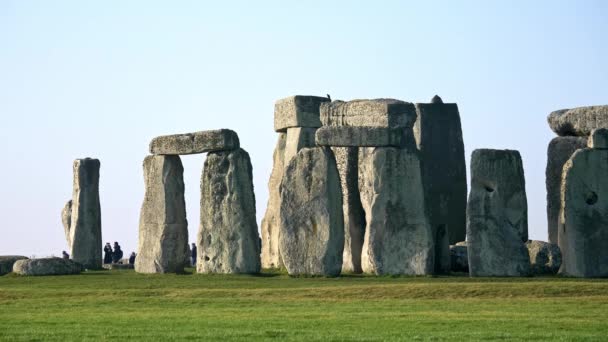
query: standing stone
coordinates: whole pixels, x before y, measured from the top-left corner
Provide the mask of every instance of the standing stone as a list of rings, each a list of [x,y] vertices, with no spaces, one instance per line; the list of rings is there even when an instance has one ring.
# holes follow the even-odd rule
[[[71,220],[70,224],[71,258],[88,269],[101,269],[102,263],[101,208],[100,210],[99,187],[100,163],[98,159],[84,158],[86,159],[76,159],[73,164],[73,171],[74,175],[73,182],[72,207]]]
[[[547,153],[546,180],[547,204],[548,241],[557,245],[558,239],[558,232],[559,214],[561,203],[561,183],[563,166],[576,150],[586,147],[587,143],[587,139],[583,137],[563,136],[565,137],[556,137],[549,142]]]
[[[279,213],[280,205],[280,186],[283,175],[284,167],[284,162],[286,139],[286,133],[279,133],[279,137],[273,155],[273,167],[268,185],[269,198],[265,214],[261,224],[262,248],[261,262],[263,268],[281,268],[283,264],[280,258],[279,245],[279,239],[280,217]]]
[[[323,147],[303,148],[287,165],[281,186],[281,200],[280,215],[281,219],[280,250],[285,267],[290,275],[312,275],[335,276],[339,275],[342,267],[344,242],[344,223],[343,218],[342,195],[339,176],[334,155],[329,148]]]
[[[365,232],[365,213],[362,206],[359,193],[358,180],[358,159],[359,149],[355,147],[332,147],[335,156],[341,184],[343,199],[344,232],[345,232],[342,272],[346,272],[361,273],[361,254]]]
[[[561,252],[557,244],[550,243],[536,240],[530,240],[526,242],[531,264],[531,272],[538,275],[547,274],[556,274],[561,266],[562,259]]]
[[[527,276],[530,271],[530,260],[525,243],[528,238],[527,215],[527,204],[524,174],[521,158],[518,151],[503,150],[478,149],[473,152],[471,160],[471,189],[467,209],[467,241],[470,276]]]
[[[290,161],[302,148],[309,147],[315,147],[315,133],[318,128],[309,128],[295,127],[293,128],[288,128],[287,131],[285,146],[284,167],[286,167]]]
[[[366,226],[362,257],[362,268],[364,272],[378,275],[393,274],[418,275],[432,274],[434,266],[432,231],[426,215],[423,188],[418,153],[414,151],[389,147],[378,147],[376,148],[361,148],[359,156],[359,186],[361,199],[366,215]]]
[[[604,130],[595,130],[590,140],[595,148],[578,149],[566,163],[563,170],[560,221],[558,232],[559,247],[562,253],[562,263],[560,274],[578,277],[608,277],[608,145],[606,145],[608,138],[608,132]]]
[[[201,193],[200,226],[197,240],[198,250],[197,273],[258,273],[261,267],[260,256],[260,240],[256,219],[255,198],[252,179],[252,167],[249,155],[244,149],[231,151],[210,153],[207,157],[201,179]]]
[[[70,236],[71,236],[70,229],[72,213],[72,200],[69,200],[65,205],[62,210],[61,214],[61,218],[64,229],[66,239],[68,247],[68,250],[71,250],[72,246],[72,242]]]
[[[285,132],[288,128],[297,127],[317,128],[322,126],[319,117],[319,108],[322,103],[331,101],[327,97],[307,96],[297,95],[279,100],[275,103],[274,120],[274,128],[276,132]]]
[[[548,117],[548,121],[549,125],[554,132],[560,136],[589,136],[592,130],[599,128],[608,128],[608,105],[602,106],[594,106],[582,107],[571,109],[565,109],[552,112]]]
[[[145,187],[145,195],[140,215],[138,253],[135,263],[135,271],[141,273],[182,273],[184,269],[184,256],[188,247],[188,234],[184,194],[183,167],[179,156],[164,156],[152,155],[145,158],[143,164]]]
[[[185,155],[238,149],[240,146],[239,138],[235,131],[227,129],[221,129],[217,130],[213,130],[182,134],[160,136],[153,139],[150,144],[150,153],[157,155]]]

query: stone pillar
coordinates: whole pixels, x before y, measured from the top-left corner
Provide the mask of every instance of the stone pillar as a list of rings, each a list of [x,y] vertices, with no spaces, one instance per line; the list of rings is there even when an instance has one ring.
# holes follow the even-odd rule
[[[71,230],[72,205],[72,200],[68,200],[64,207],[63,208],[61,214],[62,225],[63,225],[67,244],[68,246],[68,250],[72,250]]]
[[[255,196],[253,191],[252,170],[249,154],[244,150],[240,148],[236,150],[208,153],[201,179],[201,197],[200,226],[197,240],[198,250],[197,273],[258,273],[261,267],[260,256],[261,241],[258,232],[256,219]]]
[[[280,251],[289,275],[312,275],[337,276],[341,273],[344,242],[344,228],[340,180],[334,156],[330,148],[325,147],[303,148],[287,165],[281,186],[281,201],[280,214],[281,220]]]
[[[466,219],[467,185],[463,138],[458,108],[455,103],[445,103],[436,95],[430,103],[416,103],[417,120],[414,126],[414,134],[418,148],[420,152],[423,184],[425,189],[426,207],[433,232],[435,247],[435,272],[440,273],[448,273],[450,269],[450,258],[449,245],[465,240],[466,234]]]
[[[98,159],[84,158],[86,159],[76,159],[73,164],[73,171],[74,175],[73,186],[71,218],[69,227],[71,246],[71,258],[85,267],[89,269],[101,269],[102,263],[101,208],[100,210],[99,188],[100,163]]]
[[[184,256],[188,247],[188,235],[184,193],[183,168],[180,157],[176,155],[154,155],[145,157],[143,165],[145,188],[145,195],[140,215],[138,253],[135,264],[135,271],[141,273],[180,273],[184,271]]]
[[[471,189],[467,209],[467,238],[469,269],[471,276],[527,276],[530,271],[530,260],[525,243],[528,239],[527,214],[527,204],[523,166],[519,151],[479,149],[473,152],[471,160]]]
[[[562,256],[561,274],[578,277],[608,277],[608,155],[608,129],[597,129],[591,132],[588,145],[589,148],[577,150],[564,165],[562,176],[562,192],[560,218],[558,230],[558,241]]]
[[[318,128],[299,127],[287,128],[285,148],[284,163],[284,167],[286,167],[290,161],[302,148],[315,146],[315,133]]]

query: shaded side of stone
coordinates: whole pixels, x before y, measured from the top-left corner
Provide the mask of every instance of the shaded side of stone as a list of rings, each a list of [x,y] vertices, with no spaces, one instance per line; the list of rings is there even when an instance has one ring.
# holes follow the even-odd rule
[[[321,104],[330,101],[327,97],[310,96],[296,95],[279,100],[275,103],[274,116],[274,128],[276,132],[285,132],[288,128],[295,127],[301,127],[316,128],[321,127],[321,124],[319,116],[319,108]]]
[[[534,240],[529,240],[526,244],[530,259],[532,273],[537,275],[552,274],[556,274],[559,270],[562,261],[561,252],[557,244],[554,244],[542,241]]]
[[[8,273],[12,272],[14,263],[19,260],[25,259],[29,259],[27,257],[23,256],[10,255],[6,255],[4,256],[0,256],[0,276],[4,275]]]
[[[464,245],[450,245],[450,256],[451,272],[462,272],[467,273],[469,272],[468,259],[467,248],[466,244]]]
[[[200,227],[197,240],[198,250],[197,273],[258,273],[261,267],[260,254],[261,245],[256,218],[255,198],[252,177],[252,167],[249,155],[245,150],[240,149],[233,151],[210,153],[206,159],[201,179]]]
[[[204,153],[218,151],[222,151],[238,149],[240,146],[239,138],[235,131],[228,129],[220,129],[216,130],[202,131],[191,133],[160,136],[153,139],[150,144],[150,153],[157,155],[183,155]]]
[[[588,140],[588,147],[590,148],[601,149],[608,149],[608,128],[597,128],[599,129],[594,129],[591,133]]]
[[[184,256],[188,248],[188,234],[184,194],[183,167],[179,156],[147,156],[144,160],[143,165],[145,188],[145,194],[140,214],[138,252],[135,264],[135,271],[141,273],[180,273],[184,271]]]
[[[69,200],[62,209],[61,216],[62,225],[63,225],[67,244],[68,246],[68,250],[71,250],[72,246],[71,235],[70,231],[71,226],[72,208],[72,200]]]

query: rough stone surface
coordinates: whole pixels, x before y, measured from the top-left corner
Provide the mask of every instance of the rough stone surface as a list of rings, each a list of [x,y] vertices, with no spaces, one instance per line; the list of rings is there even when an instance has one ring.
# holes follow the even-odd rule
[[[273,155],[273,167],[268,184],[269,197],[265,214],[261,224],[262,247],[261,258],[262,268],[281,268],[283,264],[280,258],[279,245],[279,237],[280,217],[279,213],[280,205],[280,186],[284,170],[284,162],[286,139],[286,133],[279,133],[279,137]]]
[[[138,251],[135,263],[135,271],[141,273],[180,273],[184,271],[184,256],[188,247],[188,234],[184,194],[183,167],[179,156],[153,156],[145,157],[143,164],[145,187],[144,199],[140,214]]]
[[[571,109],[565,109],[552,112],[548,117],[548,121],[549,125],[554,132],[560,136],[589,136],[592,130],[598,128],[608,128],[608,105],[602,106],[594,106],[582,107]]]
[[[467,248],[466,243],[463,245],[450,245],[450,256],[451,272],[462,272],[469,273],[468,259]]]
[[[534,240],[529,240],[526,244],[530,259],[532,273],[540,275],[545,274],[556,274],[561,266],[562,260],[561,253],[558,245],[542,241]]]
[[[344,241],[344,228],[342,198],[340,179],[334,155],[329,148],[323,147],[303,148],[287,165],[281,186],[281,201],[280,214],[281,220],[280,249],[283,261],[287,270],[290,275],[311,275],[336,276],[340,274],[342,268]]]
[[[261,267],[260,254],[260,240],[256,218],[256,210],[252,176],[252,167],[249,155],[245,150],[241,149],[235,151],[210,153],[205,163],[201,179],[201,197],[200,226],[197,241],[198,254],[197,273],[258,273]]]
[[[71,236],[70,229],[72,213],[72,200],[69,200],[65,205],[62,210],[61,215],[62,224],[64,228],[65,238],[66,236],[66,241],[68,246],[68,250],[71,250],[72,246]]]
[[[598,129],[594,129],[589,137],[588,142],[588,147],[590,148],[601,149],[608,149],[608,128],[600,128]]]
[[[566,136],[564,137],[556,137],[552,139],[548,146],[547,155],[546,178],[547,206],[548,242],[556,244],[558,241],[558,230],[559,214],[561,203],[561,183],[563,166],[566,162],[577,149],[584,148],[587,142],[587,138],[581,137]]]
[[[525,244],[527,240],[527,202],[525,190],[525,181],[521,158],[519,151],[480,149],[473,152],[471,160],[471,189],[467,209],[467,238],[469,269],[471,276],[527,276],[530,271],[530,260]]]
[[[158,155],[185,155],[238,149],[240,145],[239,139],[237,133],[228,129],[221,129],[217,130],[202,131],[191,133],[160,136],[152,139],[149,149],[151,154]]]
[[[429,219],[433,232],[435,247],[435,273],[448,273],[450,269],[450,254],[449,245],[465,239],[466,235],[466,219],[467,181],[464,148],[460,117],[457,105],[453,103],[445,104],[434,98],[431,104],[416,103],[417,119],[413,129],[421,159],[422,176],[425,193],[426,207]]]
[[[14,263],[19,260],[25,259],[29,259],[27,257],[23,256],[9,255],[5,255],[7,256],[0,256],[0,276],[4,275],[8,273],[12,272]]]
[[[346,272],[361,273],[361,253],[364,239],[365,229],[365,213],[362,206],[359,194],[358,179],[358,159],[359,149],[355,147],[332,147],[334,153],[338,170],[340,177],[343,199],[344,232],[345,233],[342,272]]]
[[[286,137],[284,157],[284,167],[288,167],[287,166],[289,162],[302,148],[309,147],[315,147],[315,133],[318,128],[306,128],[296,127],[287,129],[287,133]]]
[[[20,275],[33,276],[78,274],[83,271],[83,267],[81,264],[69,259],[55,258],[41,258],[39,259],[24,259],[16,261],[13,266],[13,272]]]
[[[324,126],[364,126],[368,127],[405,128],[412,127],[416,119],[416,112],[414,104],[394,99],[373,99],[370,100],[335,101],[321,104],[321,121]]]
[[[559,273],[570,276],[583,277],[608,277],[608,271],[608,149],[580,149],[574,153],[564,166],[562,182],[562,204],[561,208],[558,238],[559,246],[562,253],[562,265]]]
[[[362,268],[364,272],[380,275],[391,274],[420,275],[433,273],[434,264],[432,231],[425,213],[424,194],[417,151],[387,147],[361,148],[359,158],[359,186],[361,199],[366,215],[366,226],[362,257]]]
[[[321,127],[321,124],[319,116],[319,108],[322,103],[331,101],[327,97],[309,96],[296,95],[279,100],[275,103],[274,122],[274,128],[276,132],[285,132],[287,128],[296,127],[310,127],[314,128]]]
[[[318,129],[316,133],[316,144],[320,146],[355,147],[380,147],[385,146],[404,147],[407,145],[414,146],[413,136],[407,134],[407,130],[400,128],[395,129],[380,127],[363,127],[341,126],[325,126]]]
[[[72,210],[70,228],[71,254],[71,258],[88,269],[101,269],[102,263],[102,241],[101,214],[99,194],[100,161],[96,159],[86,158],[75,160],[73,164],[73,181]]]

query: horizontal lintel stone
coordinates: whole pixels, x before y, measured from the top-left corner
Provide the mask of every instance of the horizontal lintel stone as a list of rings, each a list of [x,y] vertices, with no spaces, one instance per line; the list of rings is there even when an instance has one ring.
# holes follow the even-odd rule
[[[150,144],[150,153],[156,155],[183,155],[232,150],[238,149],[240,146],[238,135],[234,130],[227,129],[202,131],[191,133],[160,136],[153,139]]]

